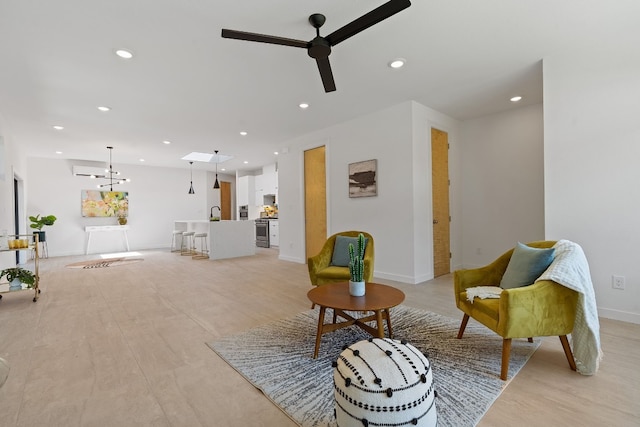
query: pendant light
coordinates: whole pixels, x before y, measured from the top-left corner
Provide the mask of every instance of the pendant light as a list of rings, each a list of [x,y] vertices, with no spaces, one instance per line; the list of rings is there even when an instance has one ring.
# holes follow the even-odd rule
[[[121,172],[114,171],[112,164],[112,151],[114,147],[110,146],[105,147],[109,150],[109,168],[105,170],[105,175],[92,175],[91,178],[101,178],[109,180],[109,182],[105,184],[98,184],[97,188],[109,187],[111,192],[113,189],[113,184],[123,184],[126,182],[130,182],[130,179],[126,178],[116,178],[114,183],[114,175],[118,176]]]
[[[194,187],[193,189],[192,176],[192,167],[193,161],[190,161],[190,171],[191,177],[190,188],[188,192],[188,194],[195,194]]]
[[[214,152],[216,156],[216,178],[214,184],[213,189],[219,189],[220,187],[218,180],[218,173],[217,168],[219,160],[217,154],[218,154],[218,150],[215,150]]]

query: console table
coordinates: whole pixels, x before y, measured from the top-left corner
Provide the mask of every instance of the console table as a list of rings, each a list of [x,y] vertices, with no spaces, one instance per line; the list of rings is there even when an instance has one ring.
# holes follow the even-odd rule
[[[129,251],[129,244],[128,240],[127,231],[129,229],[129,225],[110,225],[106,226],[86,226],[85,231],[87,234],[87,240],[86,244],[85,255],[89,253],[90,242],[91,240],[91,236],[93,232],[107,232],[118,231],[123,232],[124,237],[126,246],[126,250]]]

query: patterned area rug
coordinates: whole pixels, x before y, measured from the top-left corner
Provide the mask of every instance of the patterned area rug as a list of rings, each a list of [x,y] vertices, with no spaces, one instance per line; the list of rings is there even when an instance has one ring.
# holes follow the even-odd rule
[[[223,338],[207,345],[271,400],[299,425],[304,427],[335,426],[332,361],[336,360],[343,346],[370,337],[358,327],[345,328],[322,336],[318,359],[312,359],[317,328],[318,309],[301,313],[292,318],[278,321],[258,327],[237,335]],[[405,339],[424,353],[433,366],[435,388],[438,394],[436,401],[439,426],[463,427],[476,425],[502,391],[540,345],[540,341],[513,340],[508,382],[499,379],[502,344],[502,338],[480,325],[470,321],[461,340],[456,338],[460,321],[422,310],[399,306],[391,310],[391,320],[395,339]]]
[[[88,269],[109,267],[123,265],[143,261],[143,258],[126,258],[111,258],[95,260],[83,261],[66,265],[67,268],[71,268]]]

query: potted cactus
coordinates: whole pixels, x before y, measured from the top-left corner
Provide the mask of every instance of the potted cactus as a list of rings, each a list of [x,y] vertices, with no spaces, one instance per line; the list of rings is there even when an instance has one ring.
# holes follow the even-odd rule
[[[357,248],[355,248],[353,244],[349,243],[349,269],[351,278],[349,282],[349,291],[351,296],[362,296],[365,294],[364,269],[364,263],[365,241],[364,235],[360,233],[357,239]]]
[[[36,278],[35,274],[29,270],[23,269],[19,267],[12,267],[0,271],[0,279],[5,276],[11,285],[10,287],[10,291],[22,289],[22,283],[26,284],[28,288],[32,288],[35,284]]]

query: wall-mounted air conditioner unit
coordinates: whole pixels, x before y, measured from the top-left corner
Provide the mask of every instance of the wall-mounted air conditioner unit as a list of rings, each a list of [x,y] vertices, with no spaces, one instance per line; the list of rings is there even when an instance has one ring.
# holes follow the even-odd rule
[[[74,176],[82,176],[89,177],[93,176],[98,177],[105,177],[106,173],[104,168],[85,166],[79,166],[75,165],[72,169]]]

